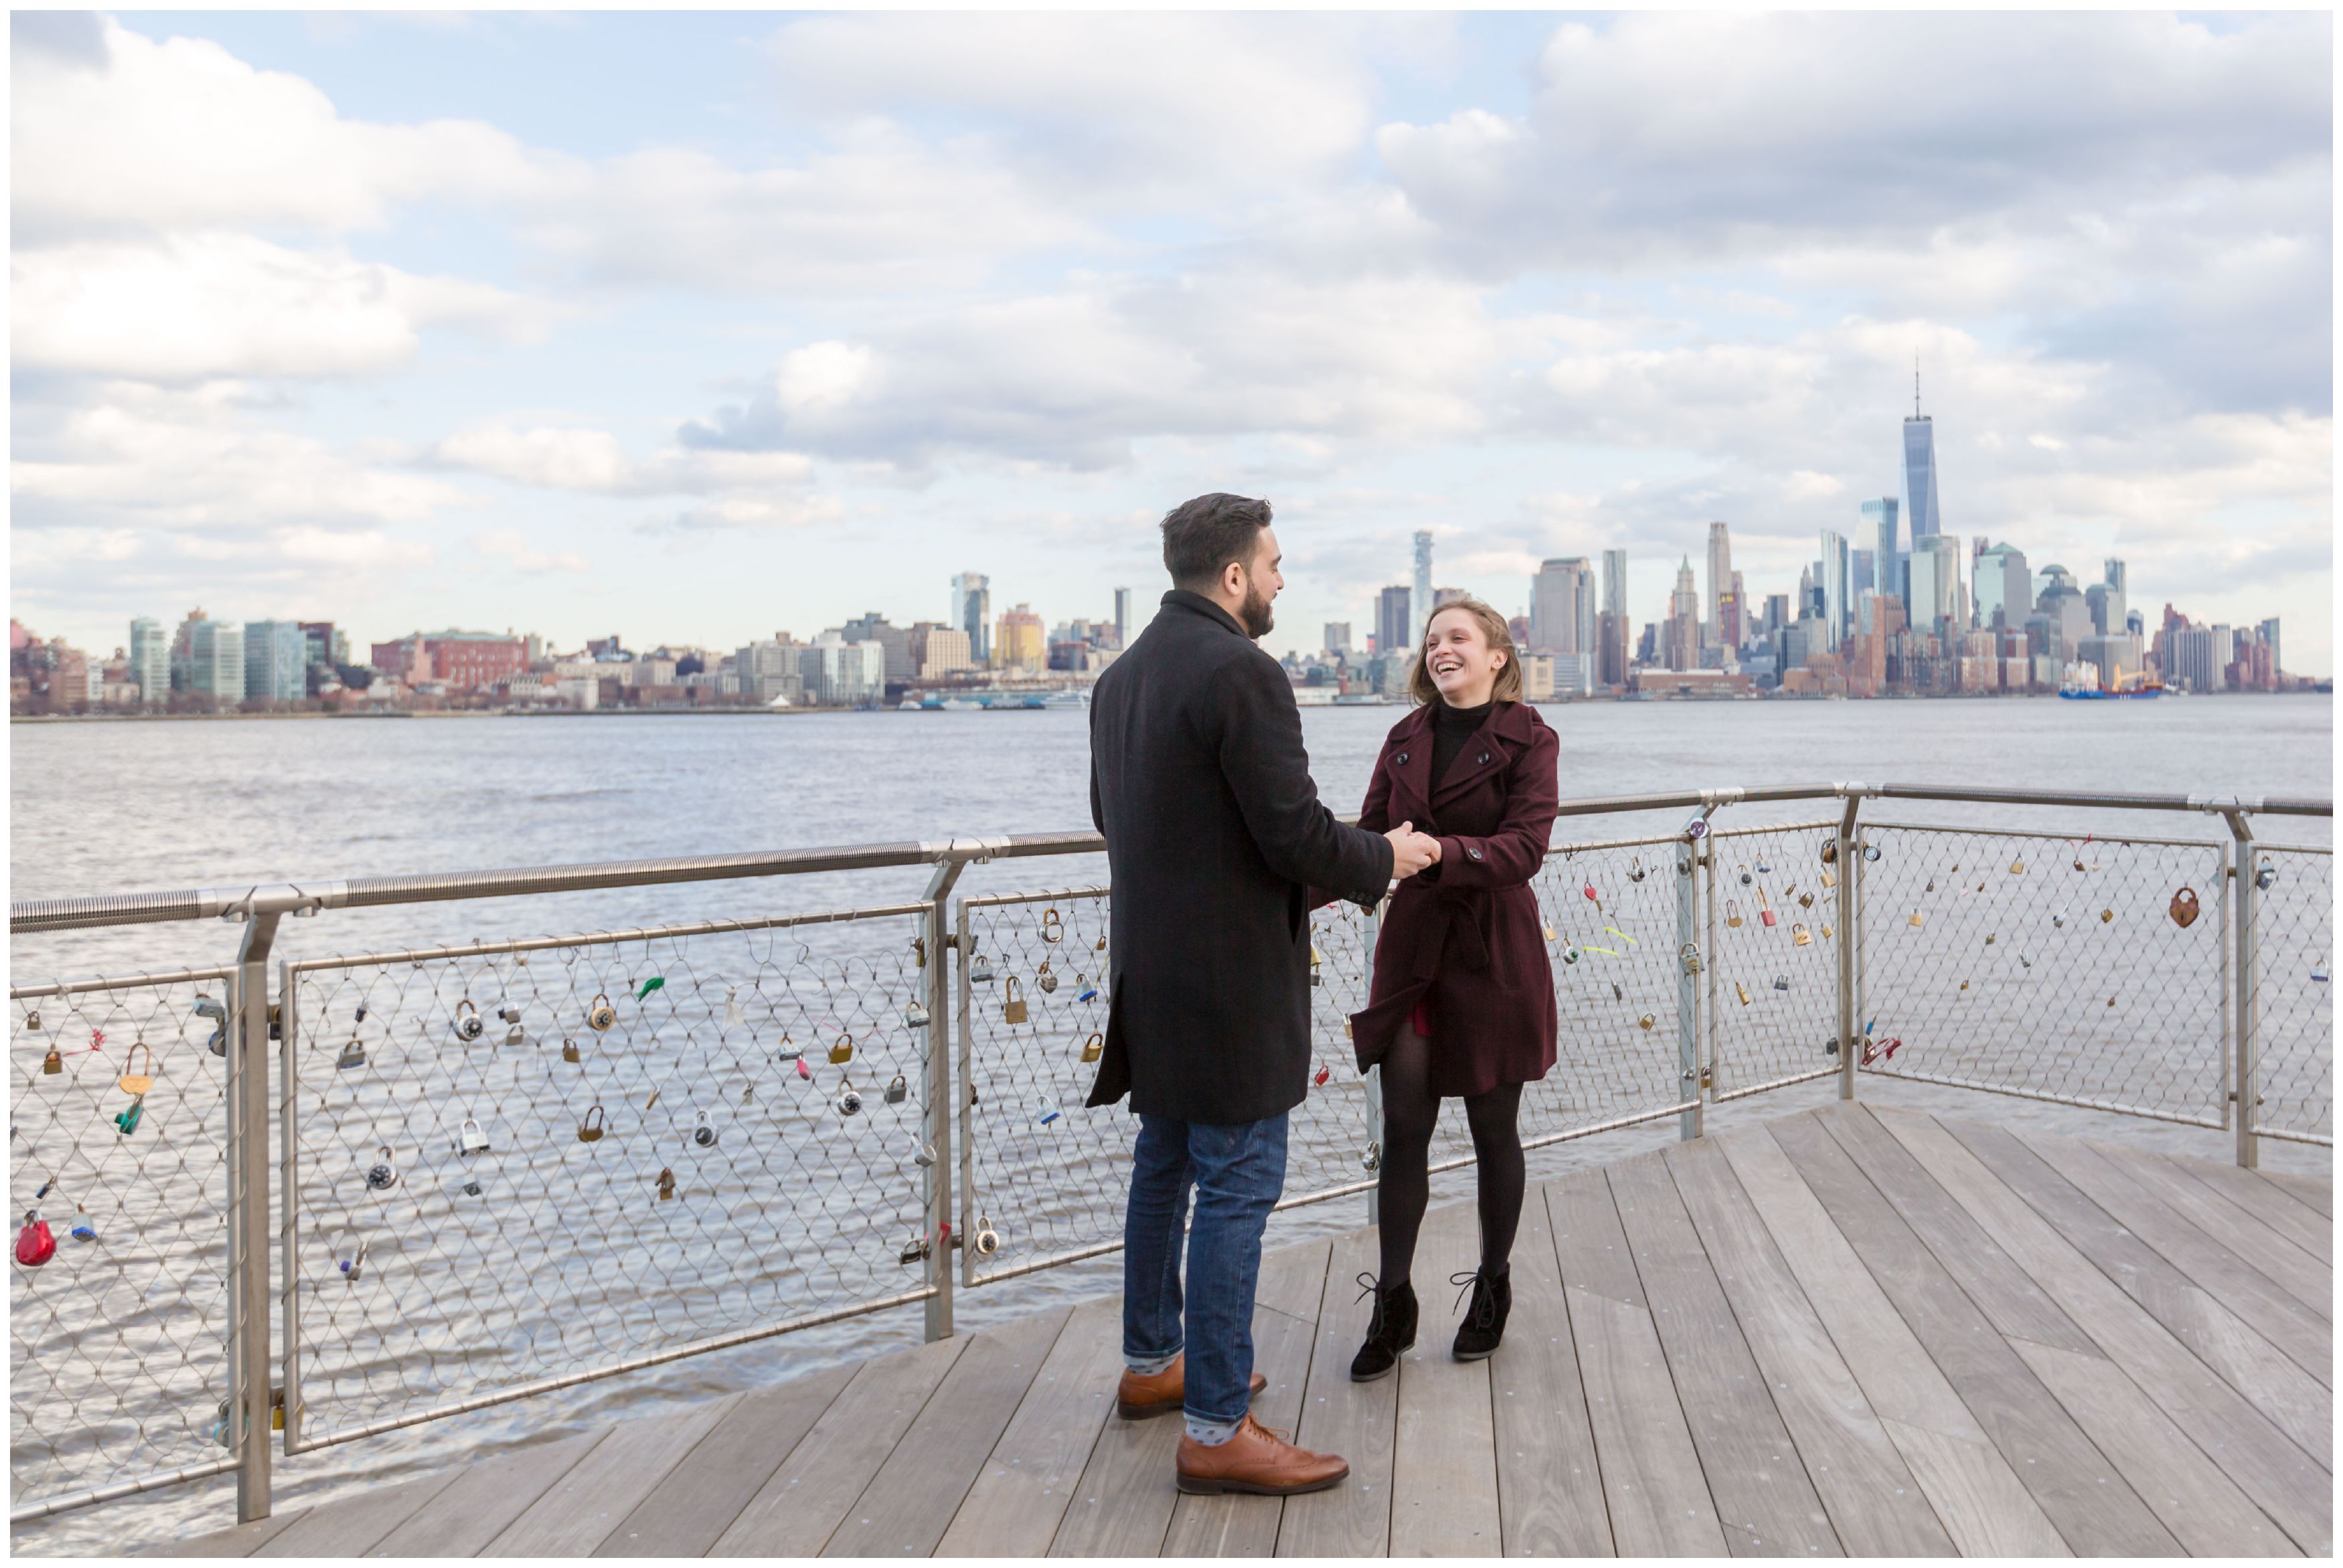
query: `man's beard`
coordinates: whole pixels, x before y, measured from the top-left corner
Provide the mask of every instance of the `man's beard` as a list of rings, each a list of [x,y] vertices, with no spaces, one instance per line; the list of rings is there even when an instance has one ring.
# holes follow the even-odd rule
[[[1273,628],[1272,604],[1269,598],[1259,595],[1256,588],[1249,578],[1244,599],[1240,608],[1239,618],[1250,638],[1257,640],[1267,636]]]

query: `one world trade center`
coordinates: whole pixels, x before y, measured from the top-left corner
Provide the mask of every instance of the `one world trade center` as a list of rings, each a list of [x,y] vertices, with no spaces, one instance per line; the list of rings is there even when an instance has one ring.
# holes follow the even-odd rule
[[[1914,541],[1940,533],[1938,497],[1931,418],[1919,411],[1918,369],[1916,359],[1915,386],[1915,414],[1904,422],[1905,472],[1909,537]]]

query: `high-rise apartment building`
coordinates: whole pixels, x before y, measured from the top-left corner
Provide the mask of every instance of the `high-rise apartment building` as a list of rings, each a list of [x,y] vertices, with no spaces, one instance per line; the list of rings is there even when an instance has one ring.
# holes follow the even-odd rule
[[[2128,606],[2127,590],[2127,570],[2125,561],[2109,557],[2103,562],[2102,598],[2104,622],[2103,630],[2106,635],[2121,636],[2127,630]]]
[[[1127,648],[1131,632],[1131,590],[1125,587],[1113,589],[1114,618],[1117,648]]]
[[[190,691],[212,697],[218,705],[230,708],[245,699],[246,667],[243,628],[239,623],[205,618],[189,622],[188,682]]]
[[[2024,552],[2006,543],[1989,546],[1973,558],[1973,598],[1977,626],[1986,629],[2022,628],[2033,607],[2032,578]]]
[[[1824,651],[1835,652],[1851,628],[1853,600],[1850,551],[1846,539],[1835,530],[1825,529],[1821,532],[1820,584],[1823,593]]]
[[[1724,520],[1709,522],[1707,535],[1707,575],[1704,608],[1703,647],[1714,647],[1724,643],[1718,609],[1719,598],[1732,588],[1733,581],[1728,527]]]
[[[911,650],[916,675],[922,679],[967,671],[976,668],[964,628],[930,622],[916,622],[910,630]]]
[[[990,608],[989,575],[965,570],[952,578],[949,623],[960,627],[969,635],[972,658],[980,665],[990,664],[992,617]]]
[[[277,702],[298,700],[307,695],[307,641],[298,622],[266,620],[248,622],[244,628],[245,699]]]
[[[1597,677],[1604,685],[1624,687],[1629,660],[1628,646],[1631,623],[1627,609],[1627,552],[1614,548],[1602,552],[1602,608],[1598,620],[1598,635],[1603,640]]]
[[[1433,537],[1429,531],[1419,530],[1413,534],[1413,592],[1410,602],[1411,613],[1406,647],[1412,650],[1422,646],[1426,621],[1435,606],[1432,579]]]
[[[2196,694],[2226,689],[2227,668],[2233,657],[2229,628],[2192,625],[2167,629],[2165,636],[2164,680]]]
[[[1916,553],[1918,539],[1941,533],[1936,466],[1931,417],[1920,412],[1917,366],[1916,361],[1915,389],[1915,414],[1904,422],[1906,493],[1910,538]]]
[[[1939,533],[1916,537],[1912,551],[1907,613],[1912,628],[1936,634],[1943,621],[1957,619],[1964,596],[1961,590],[1961,560],[1958,538]]]
[[[1376,628],[1376,651],[1383,657],[1407,656],[1413,648],[1411,608],[1411,589],[1403,585],[1394,585],[1382,589],[1378,601]]]
[[[141,703],[159,706],[167,700],[170,690],[169,668],[169,638],[156,619],[142,617],[131,620],[128,653],[130,678],[139,685]]]
[[[801,689],[808,702],[849,706],[875,702],[883,696],[886,678],[886,649],[876,641],[850,643],[836,633],[826,633],[813,643],[797,649]]]
[[[2259,623],[2257,629],[2261,641],[2268,649],[2270,665],[2274,678],[2284,671],[2280,653],[2280,618],[2272,618]]]
[[[1530,648],[1539,651],[1575,655],[1596,653],[1596,584],[1591,563],[1584,557],[1545,560],[1533,582],[1529,632]]]
[[[991,668],[1001,670],[1037,675],[1044,671],[1046,658],[1046,631],[1041,617],[1022,603],[999,617],[992,643]]]
[[[747,700],[761,707],[780,702],[794,706],[802,696],[803,685],[799,656],[803,647],[791,641],[783,634],[771,640],[742,646],[735,656],[734,671],[740,694]]]
[[[1323,651],[1332,658],[1347,659],[1351,652],[1352,626],[1350,622],[1330,622],[1324,624]]]
[[[1853,601],[1859,604],[1865,595],[1878,590],[1875,568],[1876,553],[1875,548],[1857,547],[1850,550],[1850,586]]]
[[[1700,632],[1701,601],[1687,556],[1682,559],[1670,601],[1670,616],[1664,636],[1665,668],[1671,670],[1688,670],[1700,668],[1701,637]]]

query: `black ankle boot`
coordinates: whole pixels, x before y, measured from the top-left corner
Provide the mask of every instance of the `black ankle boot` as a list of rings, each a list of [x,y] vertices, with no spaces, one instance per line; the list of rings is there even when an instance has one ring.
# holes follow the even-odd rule
[[[1471,1290],[1471,1302],[1453,1343],[1453,1355],[1461,1362],[1487,1358],[1501,1343],[1511,1304],[1510,1274],[1492,1275],[1485,1266],[1474,1271],[1452,1275],[1450,1282]]]
[[[1360,1300],[1373,1295],[1374,1303],[1367,1337],[1353,1362],[1350,1375],[1354,1382],[1376,1381],[1395,1370],[1400,1354],[1413,1346],[1417,1331],[1418,1305],[1411,1282],[1403,1282],[1389,1290],[1382,1289],[1374,1276],[1362,1272],[1356,1279],[1363,1288]]]

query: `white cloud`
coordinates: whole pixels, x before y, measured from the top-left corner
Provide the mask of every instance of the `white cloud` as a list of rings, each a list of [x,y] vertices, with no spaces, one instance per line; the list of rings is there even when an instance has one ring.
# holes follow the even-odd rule
[[[576,552],[542,550],[529,544],[522,530],[512,528],[485,531],[475,536],[472,542],[477,551],[485,557],[503,561],[518,572],[533,575],[553,572],[585,573],[591,569],[587,560]]]
[[[430,453],[435,464],[477,471],[525,486],[616,495],[699,494],[747,488],[800,486],[811,477],[812,462],[801,454],[665,447],[639,466],[630,462],[611,433],[596,428],[549,427],[521,428],[495,425],[472,427],[440,441]]]

